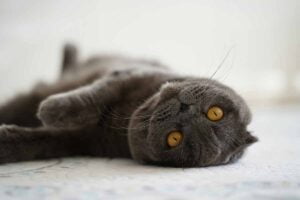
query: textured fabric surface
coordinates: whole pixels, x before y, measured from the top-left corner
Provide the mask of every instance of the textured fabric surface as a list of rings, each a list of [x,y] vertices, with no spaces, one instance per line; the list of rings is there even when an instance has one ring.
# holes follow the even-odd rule
[[[168,199],[172,200],[187,199],[279,199],[300,199],[300,147],[299,143],[300,135],[300,107],[259,108],[254,111],[253,121],[250,128],[261,141],[250,147],[245,157],[237,163],[225,166],[186,169],[174,168],[166,168],[140,165],[131,160],[113,159],[76,158],[58,159],[43,161],[8,164],[0,166],[0,200],[11,199],[39,199],[126,199]]]

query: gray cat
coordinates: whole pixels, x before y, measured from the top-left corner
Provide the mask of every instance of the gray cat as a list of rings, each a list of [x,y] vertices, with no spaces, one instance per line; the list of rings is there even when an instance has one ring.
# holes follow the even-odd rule
[[[251,119],[250,111],[243,99],[231,89],[216,81],[210,79],[185,76],[175,73],[165,66],[153,61],[116,56],[99,56],[80,63],[77,59],[77,51],[73,45],[65,45],[61,77],[53,84],[40,83],[28,93],[17,96],[0,107],[0,137],[0,163],[80,155],[104,157],[119,157],[132,158],[138,162],[163,166],[186,167],[199,167],[224,164],[233,162],[241,157],[246,147],[258,140],[247,131],[247,126]]]

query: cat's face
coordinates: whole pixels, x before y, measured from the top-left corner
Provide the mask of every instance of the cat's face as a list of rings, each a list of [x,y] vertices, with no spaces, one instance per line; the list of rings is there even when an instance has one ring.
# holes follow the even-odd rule
[[[252,118],[249,110],[242,98],[229,88],[215,81],[207,79],[194,79],[181,82],[174,82],[163,85],[159,92],[152,97],[137,109],[134,113],[131,120],[129,128],[129,142],[131,151],[133,158],[139,161],[154,164],[179,167],[191,167],[217,165],[232,162],[241,157],[246,147],[258,140],[250,134],[246,128]]]

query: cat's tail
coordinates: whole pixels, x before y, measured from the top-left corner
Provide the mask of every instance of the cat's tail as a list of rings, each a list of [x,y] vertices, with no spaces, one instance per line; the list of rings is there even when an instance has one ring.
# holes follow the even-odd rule
[[[62,73],[69,70],[71,68],[75,67],[76,64],[78,60],[77,61],[78,53],[77,49],[75,45],[70,43],[66,43],[68,44],[65,44],[63,51],[62,68]]]

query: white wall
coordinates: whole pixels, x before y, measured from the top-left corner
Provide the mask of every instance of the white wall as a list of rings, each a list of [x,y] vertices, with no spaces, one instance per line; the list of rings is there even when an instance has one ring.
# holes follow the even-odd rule
[[[279,100],[289,100],[297,101],[300,94],[300,79],[296,80],[300,75],[300,13],[300,1],[284,0],[279,1],[261,0],[238,1],[234,0],[219,1],[181,0],[128,0],[50,1],[27,0],[21,1],[1,0],[0,5],[0,92],[2,96],[10,96],[16,91],[28,88],[38,79],[49,80],[54,80],[59,70],[61,47],[65,41],[75,41],[80,47],[84,57],[100,52],[121,52],[136,56],[144,56],[158,58],[182,73],[189,73],[210,76],[221,62],[231,48],[232,49],[221,69],[214,77],[233,87],[253,102],[272,99]],[[287,82],[286,79],[292,80],[292,75],[297,83]]]

